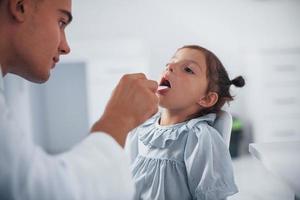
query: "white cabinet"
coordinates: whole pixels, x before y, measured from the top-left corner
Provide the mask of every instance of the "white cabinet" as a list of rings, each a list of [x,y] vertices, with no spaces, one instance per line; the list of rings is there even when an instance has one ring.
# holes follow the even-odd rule
[[[264,49],[254,52],[249,52],[246,59],[247,71],[247,82],[248,86],[247,99],[247,105],[250,109],[248,111],[250,115],[250,118],[253,123],[254,136],[255,142],[265,142],[278,141],[295,140],[300,139],[300,48],[283,48],[275,49]]]

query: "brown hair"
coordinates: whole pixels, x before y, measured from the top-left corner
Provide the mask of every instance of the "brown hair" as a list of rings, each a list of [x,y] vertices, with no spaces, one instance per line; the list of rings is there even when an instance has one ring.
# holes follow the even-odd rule
[[[245,81],[243,77],[239,76],[231,80],[230,79],[227,72],[225,68],[221,62],[215,54],[205,48],[202,47],[197,45],[186,45],[182,47],[178,49],[178,50],[186,48],[193,49],[201,51],[204,55],[207,68],[207,72],[208,84],[207,92],[212,91],[217,93],[218,95],[218,99],[215,105],[209,108],[202,110],[198,114],[198,115],[202,115],[210,113],[218,113],[221,109],[224,104],[233,100],[234,97],[230,94],[230,86],[233,85],[237,87],[242,87],[245,85]]]

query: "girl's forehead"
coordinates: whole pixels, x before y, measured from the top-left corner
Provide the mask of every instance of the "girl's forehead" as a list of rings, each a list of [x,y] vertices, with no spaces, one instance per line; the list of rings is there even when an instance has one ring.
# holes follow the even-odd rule
[[[198,62],[202,62],[203,60],[205,63],[205,57],[203,53],[200,50],[185,48],[181,49],[179,49],[175,54],[173,57],[173,58],[178,59],[184,59],[193,60]]]
[[[204,67],[206,66],[206,61],[205,56],[200,50],[185,48],[181,49],[179,49],[172,58],[171,60],[177,61],[184,60],[190,60],[195,62],[198,63],[199,66]]]

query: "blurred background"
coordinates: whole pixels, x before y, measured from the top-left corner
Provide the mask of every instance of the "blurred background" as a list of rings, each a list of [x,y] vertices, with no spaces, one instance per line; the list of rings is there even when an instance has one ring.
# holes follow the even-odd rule
[[[300,0],[226,0],[222,1],[210,0],[151,0],[106,0],[73,0],[73,10],[74,20],[67,30],[68,40],[72,50],[70,55],[63,57],[53,72],[48,83],[42,85],[32,84],[9,74],[5,79],[6,95],[9,103],[20,125],[24,130],[32,133],[35,141],[52,154],[59,153],[70,148],[81,140],[88,134],[90,126],[99,118],[114,87],[123,73],[142,72],[152,79],[158,80],[165,65],[179,47],[188,44],[195,44],[206,47],[215,53],[226,67],[231,78],[242,74],[246,80],[246,86],[241,89],[231,88],[236,100],[224,108],[230,111],[234,117],[233,129],[230,148],[234,166],[236,179],[240,192],[228,200],[287,200],[295,198],[293,193],[287,185],[266,169],[248,153],[248,144],[254,142],[293,141],[300,140]]]

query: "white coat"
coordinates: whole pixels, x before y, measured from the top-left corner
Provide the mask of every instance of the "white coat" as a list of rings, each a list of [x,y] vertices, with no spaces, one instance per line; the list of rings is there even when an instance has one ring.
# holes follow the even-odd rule
[[[79,144],[69,151],[59,155],[54,156],[48,154],[31,140],[31,137],[25,134],[18,127],[10,113],[7,107],[3,93],[3,81],[0,67],[0,199],[45,200],[54,200],[58,199],[65,200],[99,200],[103,199],[108,200],[131,199],[134,192],[134,188],[129,167],[129,161],[123,150],[112,137],[104,133],[95,133],[91,134]]]

